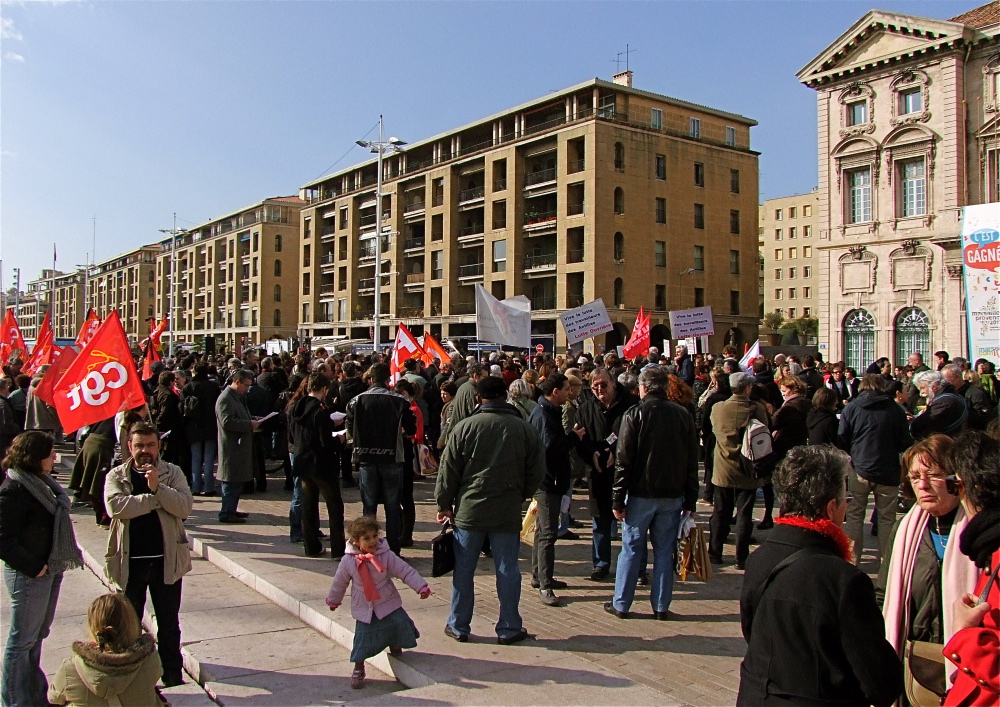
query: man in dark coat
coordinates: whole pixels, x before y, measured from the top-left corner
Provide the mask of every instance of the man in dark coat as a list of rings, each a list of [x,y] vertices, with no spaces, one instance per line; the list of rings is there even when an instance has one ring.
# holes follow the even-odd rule
[[[194,365],[192,381],[181,390],[181,406],[184,418],[185,433],[191,448],[192,479],[191,488],[194,495],[215,496],[215,475],[214,466],[218,450],[218,435],[215,405],[221,393],[221,389],[217,382],[209,377],[209,365],[204,363]]]
[[[215,411],[218,425],[219,479],[222,484],[222,502],[218,519],[223,523],[245,523],[247,514],[237,510],[244,483],[253,481],[253,434],[261,424],[252,418],[246,404],[245,396],[255,378],[250,370],[239,370],[232,375],[232,383],[225,388],[216,402]]]
[[[997,418],[997,413],[985,392],[979,387],[975,386],[963,379],[961,368],[953,362],[944,366],[941,372],[945,380],[953,386],[956,394],[963,397],[966,403],[968,416],[967,423],[971,429],[985,431],[990,421]]]
[[[914,439],[918,441],[936,433],[945,434],[954,438],[962,432],[968,420],[968,406],[965,398],[957,394],[954,388],[940,372],[928,370],[914,376],[913,381],[923,399],[926,401],[926,408],[910,422],[910,431]]]
[[[336,410],[345,414],[348,404],[358,395],[366,390],[368,386],[360,376],[360,367],[356,362],[348,360],[344,362],[342,366],[343,378],[339,384],[337,395]],[[345,443],[340,447],[340,470],[343,488],[357,486],[354,477],[354,464],[352,460],[353,444]]]
[[[811,401],[813,395],[817,390],[825,385],[823,377],[816,368],[816,361],[812,355],[806,354],[802,360],[803,370],[797,375],[806,385],[806,389],[805,396],[807,400]]]
[[[694,364],[689,354],[686,346],[680,345],[675,348],[674,360],[676,375],[685,383],[689,386],[693,385],[695,377],[695,373]]]

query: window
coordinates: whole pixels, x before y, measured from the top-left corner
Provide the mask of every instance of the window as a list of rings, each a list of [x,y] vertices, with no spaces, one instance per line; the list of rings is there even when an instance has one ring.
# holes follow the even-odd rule
[[[795,319],[797,315],[797,311],[795,307],[790,307],[788,310],[788,318],[791,319]]]
[[[738,194],[740,193],[740,174],[739,170],[731,169],[730,172],[730,189],[731,193]]]
[[[705,306],[705,299],[704,288],[694,288],[694,307],[701,307]]]
[[[280,277],[282,272],[282,267],[281,260],[274,260],[274,277]]]
[[[651,111],[651,128],[658,130],[662,129],[662,109],[652,108]]]
[[[924,161],[920,159],[905,162],[900,165],[901,187],[901,207],[900,212],[902,217],[919,216],[926,214],[926,185]]]
[[[848,173],[848,184],[849,188],[848,201],[848,223],[863,223],[871,221],[872,217],[871,198],[871,168],[858,169]]]
[[[505,240],[493,241],[492,247],[493,263],[493,272],[504,272],[506,269],[506,260],[507,244]]]
[[[694,227],[697,229],[705,229],[704,205],[695,203],[694,206]]]
[[[616,171],[620,172],[624,172],[625,168],[625,152],[623,144],[619,142],[616,142],[614,148],[614,162]]]
[[[740,210],[730,210],[730,233],[736,235],[740,234]]]
[[[803,310],[803,316],[806,317],[810,317],[811,315],[811,307],[804,307]]]
[[[617,215],[624,215],[624,190],[620,187],[616,187],[614,193],[614,213]]]
[[[803,258],[807,258],[811,257],[811,246],[803,246],[802,251]]]
[[[738,250],[730,250],[730,274],[740,274],[740,254]]]
[[[782,249],[775,249],[774,252],[774,260],[778,261],[782,260],[783,253]]]
[[[803,205],[802,209],[803,213],[803,217],[806,218],[811,217],[812,211],[812,205]]]
[[[304,273],[302,277],[302,295],[310,295],[310,278],[308,273]]]
[[[812,233],[812,228],[810,225],[807,225],[803,226],[803,238],[807,238],[811,237]]]
[[[253,252],[257,252],[259,245],[259,232],[254,232],[253,237],[253,243],[252,248]]]
[[[280,234],[276,234],[274,238],[274,252],[281,252],[282,248],[282,237]]]
[[[774,279],[778,280],[782,279],[782,269],[778,268],[774,270]]]
[[[811,287],[803,287],[803,298],[811,298]],[[809,313],[808,310],[810,308],[806,308],[805,312],[804,312],[807,317]]]
[[[788,232],[788,238],[791,239],[795,239],[797,236],[797,227],[789,227]]]
[[[774,299],[777,300],[781,300],[783,291],[781,288],[779,288],[774,290]]]
[[[868,122],[868,107],[866,101],[859,101],[846,104],[847,116],[847,122],[848,126],[861,125]]]
[[[856,309],[848,313],[844,318],[843,331],[843,348],[845,365],[861,370],[876,358],[875,343],[875,321],[873,317],[866,309]]]
[[[896,361],[904,361],[911,353],[918,352],[924,356],[925,360],[929,359],[930,351],[930,334],[929,319],[926,313],[918,308],[908,308],[900,311],[896,318],[894,329]]]
[[[252,261],[252,276],[257,278],[258,274],[258,258],[254,257]]]
[[[666,180],[666,159],[664,155],[656,155],[655,160],[655,173],[656,179],[662,180]]]
[[[338,268],[338,276],[337,277],[338,285],[337,287],[338,291],[347,291],[347,270],[346,266]]]
[[[666,286],[658,284],[655,287],[655,309],[662,311],[667,309],[666,302]]]
[[[790,267],[788,270],[788,275],[789,279],[795,279],[797,275],[797,268],[795,267]]]
[[[783,210],[781,209],[775,209],[774,214],[774,220],[779,221],[783,220]]]
[[[694,118],[690,118],[689,125],[689,132],[691,137],[696,138],[700,138],[701,134],[701,123],[700,119]]]
[[[704,271],[704,246],[698,245],[694,245],[693,264],[693,269],[697,271]]]
[[[622,278],[615,278],[613,286],[613,290],[614,304],[617,306],[624,306],[624,287]]]
[[[340,228],[347,228],[348,224],[348,207],[344,206],[340,208]]]
[[[803,277],[807,278],[811,277],[811,266],[804,266],[803,269]]]
[[[666,241],[655,241],[654,246],[654,251],[655,267],[666,267]]]
[[[148,282],[154,282],[155,280],[155,274],[153,270],[148,271]]]
[[[797,207],[792,206],[794,207],[789,207],[788,212],[789,218],[794,220],[797,216]]]
[[[774,239],[780,241],[783,237],[783,233],[782,229],[778,228],[780,229],[775,229],[774,235]]]
[[[793,259],[797,258],[797,248],[795,247],[790,247],[788,250],[788,258]]]
[[[725,144],[732,147],[736,146],[736,131],[735,127],[727,126],[725,129]]]
[[[797,288],[788,288],[788,295],[789,299],[795,299],[797,295]]]
[[[740,292],[736,290],[730,290],[730,314],[735,315],[740,315]]]
[[[275,309],[273,313],[273,326],[277,327],[281,327],[281,309]]]
[[[620,232],[614,233],[613,250],[614,259],[616,263],[624,263],[624,235]]]
[[[901,115],[921,112],[923,108],[922,94],[920,88],[915,88],[900,93],[899,98],[899,111]]]
[[[443,276],[443,250],[432,251],[431,278],[434,279],[441,279]]]
[[[666,223],[666,198],[657,197],[655,200],[655,218],[657,223]]]
[[[275,284],[273,291],[273,301],[277,303],[281,301],[281,284]]]
[[[694,182],[695,186],[704,187],[705,185],[705,181],[704,164],[696,162],[694,164]]]
[[[311,219],[306,218],[308,219],[304,219],[303,226],[303,238],[308,240],[311,236]]]

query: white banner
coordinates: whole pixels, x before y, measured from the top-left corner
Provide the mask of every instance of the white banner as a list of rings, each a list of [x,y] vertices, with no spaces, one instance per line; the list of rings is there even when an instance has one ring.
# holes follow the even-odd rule
[[[600,298],[580,307],[566,311],[559,316],[566,333],[568,344],[572,344],[613,330],[613,325],[609,317],[603,300]]]
[[[530,300],[523,296],[506,299],[502,302],[494,297],[481,285],[476,284],[476,314],[477,338],[482,341],[526,349],[531,347],[531,321]]]
[[[714,320],[711,306],[682,310],[669,311],[669,316],[672,338],[687,338],[714,334]]]
[[[972,362],[984,357],[1000,368],[1000,202],[965,207],[963,215],[962,244],[969,348],[969,357]]]

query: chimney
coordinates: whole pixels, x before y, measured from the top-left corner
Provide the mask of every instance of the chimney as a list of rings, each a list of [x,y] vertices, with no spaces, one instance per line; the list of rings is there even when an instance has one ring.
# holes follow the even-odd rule
[[[633,72],[629,70],[617,73],[613,77],[613,83],[625,86],[631,88],[632,86],[632,80]]]

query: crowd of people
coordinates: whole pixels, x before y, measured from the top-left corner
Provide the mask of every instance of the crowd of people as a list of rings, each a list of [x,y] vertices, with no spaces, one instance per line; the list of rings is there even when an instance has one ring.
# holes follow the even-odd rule
[[[458,642],[468,642],[475,603],[473,578],[481,555],[493,557],[500,608],[496,641],[507,646],[529,637],[519,611],[522,589],[519,554],[527,504],[534,525],[529,582],[542,606],[559,607],[565,582],[556,576],[559,539],[577,539],[590,526],[593,582],[614,582],[603,610],[620,619],[632,619],[637,586],[648,586],[652,618],[670,621],[677,530],[705,507],[710,562],[745,571],[739,610],[748,647],[741,673],[740,704],[996,704],[1000,690],[997,569],[1000,565],[1000,464],[997,453],[999,385],[990,361],[969,362],[938,351],[934,371],[915,352],[903,367],[879,358],[863,374],[812,355],[761,357],[742,367],[731,346],[721,356],[694,354],[679,345],[672,356],[652,348],[641,360],[625,361],[616,354],[452,356],[449,361],[408,359],[397,373],[380,356],[312,351],[226,359],[190,354],[156,364],[145,386],[148,403],[77,432],[79,450],[68,488],[110,531],[108,573],[140,617],[149,594],[157,616],[157,652],[164,685],[181,682],[179,605],[190,556],[182,524],[196,496],[219,496],[218,523],[247,523],[240,497],[267,490],[268,466],[281,471],[289,502],[289,537],[309,558],[329,554],[341,564],[327,603],[336,609],[352,582],[352,612],[359,623],[352,685],[364,685],[364,659],[382,650],[413,647],[417,633],[389,586],[394,575],[426,597],[426,584],[400,557],[414,542],[414,484],[433,482],[438,521],[453,527],[454,549],[451,612],[443,632]],[[14,612],[4,660],[4,704],[34,704],[45,689],[37,661],[64,571],[74,566],[68,495],[46,475],[59,423],[12,364],[0,381],[0,437],[7,477],[0,489],[0,557]],[[93,651],[134,653],[137,676],[150,670],[145,638],[125,625],[75,651],[93,668]],[[870,531],[879,538],[869,577],[860,567],[869,495],[875,498]],[[359,486],[364,516],[346,527],[342,488]],[[749,434],[766,436],[770,453],[760,460],[747,458]],[[589,522],[571,516],[573,490],[587,493]],[[64,680],[48,692],[71,701]],[[330,518],[326,534],[320,526],[320,497]],[[763,517],[754,525],[754,506],[763,503]]]

